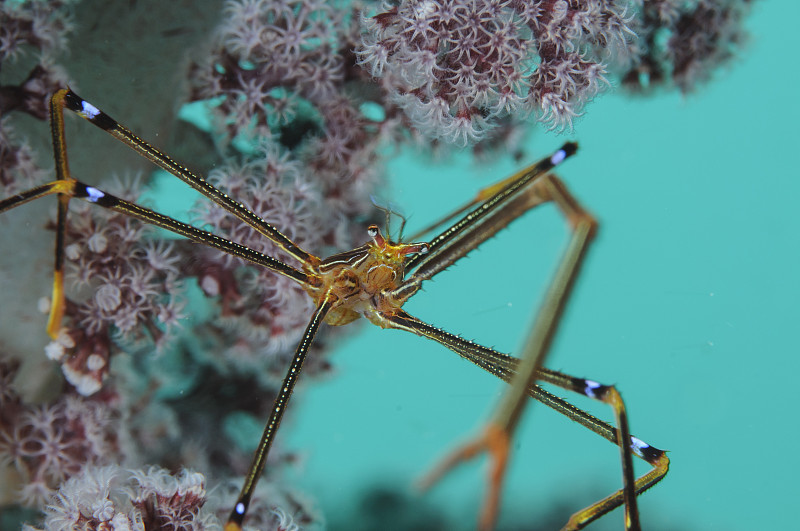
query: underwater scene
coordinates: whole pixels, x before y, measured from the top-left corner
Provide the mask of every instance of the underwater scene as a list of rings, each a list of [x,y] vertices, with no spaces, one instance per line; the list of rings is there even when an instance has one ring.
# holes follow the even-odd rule
[[[786,0],[224,0],[188,1],[0,0],[0,529],[472,530],[642,529],[660,531],[793,529],[798,489],[797,342],[800,172],[792,155],[800,146],[797,67],[791,57],[800,5]],[[517,359],[544,356],[535,384],[508,385]],[[480,450],[423,489],[421,484],[449,456],[473,441]],[[592,505],[619,490],[632,494],[634,476],[651,486],[624,510],[621,493],[608,510]],[[623,400],[631,444],[622,453],[616,441]],[[495,492],[489,472],[506,450],[508,459]]]

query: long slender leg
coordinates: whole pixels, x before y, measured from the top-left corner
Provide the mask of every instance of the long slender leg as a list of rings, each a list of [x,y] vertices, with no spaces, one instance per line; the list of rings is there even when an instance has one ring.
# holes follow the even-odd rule
[[[53,297],[48,331],[53,337],[58,333],[65,308],[63,289],[63,264],[67,209],[70,198],[79,198],[107,209],[128,215],[229,254],[247,260],[290,278],[307,287],[318,285],[317,278],[254,250],[109,194],[97,188],[78,181],[71,176],[67,160],[63,108],[69,109],[124,143],[152,162],[181,179],[272,241],[312,270],[320,262],[318,258],[302,250],[289,239],[254,213],[129,131],[104,113],[69,90],[65,88],[52,96],[50,103],[51,125],[57,180],[0,201],[0,213],[53,193],[58,196],[58,208]],[[334,304],[332,295],[324,294],[307,327],[280,389],[236,505],[226,526],[226,530],[240,529],[256,484],[264,469],[268,453],[308,351],[321,323]]]
[[[527,395],[592,431],[614,444],[628,448],[628,452],[648,462],[653,468],[635,481],[635,495],[640,494],[660,481],[668,472],[669,460],[665,452],[644,442],[640,439],[631,435],[624,439],[618,428],[599,419],[531,382],[526,391]],[[469,361],[507,382],[511,381],[521,360],[504,354],[430,325],[400,310],[395,315],[383,315],[386,326],[411,332],[417,335],[431,339],[452,350]],[[581,529],[591,522],[623,504],[625,487],[613,494],[573,515],[564,530]],[[603,387],[593,381],[572,377],[540,367],[536,379],[557,385],[598,400]]]
[[[493,527],[497,512],[510,443],[526,401],[524,395],[535,377],[544,360],[570,291],[596,227],[594,219],[582,209],[558,179],[550,175],[543,175],[506,201],[507,205],[501,210],[489,213],[468,232],[463,230],[451,238],[455,243],[444,258],[436,256],[420,265],[421,276],[427,276],[426,267],[434,274],[441,268],[464,255],[461,246],[474,247],[496,232],[496,224],[504,226],[527,209],[544,201],[552,201],[562,210],[573,230],[573,235],[552,282],[520,356],[521,361],[509,388],[480,436],[454,452],[434,472],[425,483],[430,484],[459,462],[469,459],[483,451],[488,452],[491,458],[489,489],[479,526],[484,530]],[[632,512],[633,529],[638,529],[638,519],[634,498]],[[555,156],[538,163],[539,167],[555,160]],[[486,203],[497,204],[493,196]]]
[[[102,206],[125,213],[210,246],[259,264],[307,285],[311,283],[311,279],[305,274],[276,260],[175,220],[114,197],[95,188],[76,181],[71,175],[68,165],[64,127],[64,108],[71,110],[135,150],[149,160],[178,177],[264,235],[306,265],[317,263],[320,259],[302,250],[275,228],[192,172],[135,135],[104,113],[68,89],[62,89],[52,96],[50,102],[51,131],[57,180],[20,193],[0,201],[0,213],[44,196],[58,194],[58,206],[52,301],[47,331],[50,336],[55,338],[59,332],[65,308],[63,281],[64,246],[68,202],[73,197],[79,197]]]
[[[63,268],[67,210],[70,197],[69,192],[74,183],[69,173],[64,128],[63,110],[56,97],[58,93],[50,99],[49,105],[51,133],[57,181],[22,192],[10,198],[0,201],[0,213],[46,195],[58,194],[58,208],[56,230],[56,238],[54,260],[54,276],[52,292],[52,303],[47,328],[48,334],[54,339],[58,334],[65,309],[65,299],[63,287]]]
[[[70,90],[62,89],[52,96],[51,113],[59,114],[60,130],[60,145],[64,145],[62,108],[66,108],[74,112],[91,123],[107,132],[161,168],[179,178],[271,240],[288,253],[304,263],[314,262],[318,259],[300,248],[293,242],[274,227],[238,202],[234,200],[203,179],[150,144],[135,135],[129,130]]]
[[[525,404],[524,395],[534,380],[544,359],[572,285],[596,227],[596,222],[574,200],[560,181],[546,173],[576,150],[575,146],[567,144],[552,156],[487,189],[495,192],[487,200],[432,241],[429,254],[408,265],[417,269],[395,293],[399,298],[408,297],[418,289],[422,281],[432,277],[462,257],[527,210],[545,201],[554,201],[566,216],[573,229],[572,238],[522,352],[522,362],[510,387],[481,436],[454,453],[434,475],[434,479],[459,462],[469,458],[482,451],[488,451],[492,458],[489,493],[480,524],[487,529],[492,526],[496,516],[502,479],[508,456],[509,442]],[[620,445],[622,455],[627,529],[639,530],[638,513],[634,492],[633,474],[629,446]],[[618,418],[621,440],[627,440],[627,418]]]
[[[609,511],[606,506],[617,507],[619,497],[626,507],[626,529],[640,529],[636,498],[638,491],[633,469],[632,455],[635,454],[648,460],[655,459],[655,469],[662,468],[665,475],[668,462],[660,463],[657,455],[653,455],[653,448],[642,441],[631,436],[625,405],[617,389],[613,386],[604,385],[592,380],[570,376],[559,372],[541,369],[537,374],[538,379],[608,404],[614,410],[617,429],[617,439],[623,441],[631,441],[628,445],[620,444],[623,478],[623,489],[573,515],[565,529],[580,529]],[[643,457],[645,453],[650,454],[649,458]]]
[[[539,180],[577,151],[577,143],[567,143],[550,156],[520,171],[514,175],[489,188],[494,194],[451,226],[438,235],[429,242],[429,250],[427,254],[413,256],[406,265],[406,272],[413,272],[398,290],[404,292],[418,287],[422,282],[431,278],[448,267],[495,234],[523,213],[548,199],[538,193],[543,189],[532,186]]]
[[[64,311],[63,272],[64,244],[66,225],[67,203],[72,198],[78,198],[108,209],[122,213],[167,230],[194,241],[262,266],[290,278],[303,285],[309,286],[314,282],[307,274],[259,252],[195,227],[114,196],[97,188],[70,178],[62,181],[56,181],[22,193],[0,202],[0,212],[45,195],[58,194],[58,207],[56,234],[55,267],[53,291],[53,298],[47,332],[52,337],[56,337],[60,329]]]
[[[521,352],[521,361],[506,393],[489,421],[484,434],[476,441],[494,456],[495,464],[491,475],[489,500],[483,514],[481,522],[484,529],[493,527],[498,508],[500,491],[510,448],[509,442],[518,424],[520,416],[527,403],[525,396],[526,390],[533,382],[547,354],[568,297],[596,228],[595,220],[579,206],[557,179],[549,176],[536,183],[546,190],[551,199],[562,209],[574,231],[567,249],[535,320],[533,328]],[[633,493],[632,466],[627,446],[621,444],[626,491],[630,493],[626,506],[628,513],[627,529],[638,530],[638,514]],[[620,439],[627,440],[627,421],[620,428]]]
[[[411,241],[421,240],[427,234],[432,233],[457,217],[464,214],[476,206],[485,202],[501,192],[508,187],[514,185],[521,177],[535,168],[533,171],[544,171],[540,164],[542,163],[537,163],[510,176],[504,179],[479,190],[471,200],[419,230],[407,238]]]
[[[69,193],[71,197],[79,198],[102,207],[134,217],[148,223],[165,229],[194,241],[249,261],[295,280],[301,284],[307,285],[311,284],[308,275],[269,256],[224,238],[127,201],[78,181],[73,181],[74,185]]]
[[[547,293],[528,339],[521,352],[521,359],[516,371],[510,382],[510,386],[481,434],[476,438],[455,451],[425,480],[424,485],[430,485],[460,462],[470,459],[483,451],[487,452],[492,459],[487,499],[480,520],[480,529],[492,529],[497,516],[503,479],[510,449],[510,441],[518,424],[521,413],[526,405],[525,394],[532,383],[546,355],[569,292],[593,232],[594,223],[589,217],[579,222],[565,256]]]
[[[313,315],[297,348],[293,359],[276,398],[268,421],[250,467],[240,494],[225,526],[225,531],[240,531],[252,494],[265,466],[268,453],[297,380],[310,345],[314,338],[320,325],[328,312],[332,307],[333,296],[326,296]]]

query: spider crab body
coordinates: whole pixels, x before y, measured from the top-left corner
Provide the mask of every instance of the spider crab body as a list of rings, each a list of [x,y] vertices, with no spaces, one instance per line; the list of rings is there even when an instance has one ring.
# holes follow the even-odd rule
[[[405,289],[402,294],[395,294],[404,279],[406,261],[412,254],[427,253],[428,243],[395,244],[384,238],[377,226],[371,225],[367,230],[372,240],[352,250],[336,254],[306,268],[306,273],[316,281],[309,284],[306,289],[310,296],[318,303],[328,294],[333,294],[335,298],[332,308],[324,319],[326,323],[333,326],[345,325],[357,319],[362,315],[378,326],[387,327],[381,314],[391,314],[401,307],[413,293]]]

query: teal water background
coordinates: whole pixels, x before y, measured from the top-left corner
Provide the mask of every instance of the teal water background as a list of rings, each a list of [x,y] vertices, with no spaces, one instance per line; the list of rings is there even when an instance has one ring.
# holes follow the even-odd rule
[[[797,167],[800,79],[794,52],[800,4],[785,0],[758,3],[747,25],[752,36],[738,59],[694,95],[669,94],[638,100],[611,93],[598,98],[568,136],[535,132],[528,152],[543,156],[570,137],[580,141],[580,152],[559,171],[575,195],[601,222],[599,237],[589,256],[546,366],[618,386],[628,406],[634,434],[669,453],[673,467],[664,482],[640,498],[645,529],[742,531],[797,528],[793,505],[800,499],[798,441],[798,298],[800,172]],[[325,382],[309,385],[293,405],[295,411],[283,436],[306,457],[297,481],[320,500],[329,518],[358,518],[357,496],[372,484],[407,489],[449,448],[477,432],[505,386],[437,344],[408,334],[363,326],[332,354],[337,374]],[[517,350],[567,235],[562,222],[552,208],[530,214],[431,283],[406,306],[409,311],[426,321],[509,353]],[[569,514],[621,485],[617,448],[544,407],[531,404],[516,439],[502,507],[501,528],[515,529],[527,521],[533,529],[554,507]],[[391,183],[377,195],[408,215],[410,231],[465,201],[476,190],[516,169],[506,160],[477,165],[467,155],[438,163],[406,151],[390,163]],[[485,460],[460,468],[424,499],[467,529],[473,526],[484,489]],[[589,529],[622,529],[622,512],[616,511]],[[577,398],[574,402],[609,420],[612,412]]]

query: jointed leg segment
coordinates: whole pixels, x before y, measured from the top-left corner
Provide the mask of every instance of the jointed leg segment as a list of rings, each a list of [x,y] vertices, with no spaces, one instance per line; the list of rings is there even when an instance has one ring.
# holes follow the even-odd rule
[[[574,199],[560,180],[550,175],[542,175],[549,169],[545,161],[489,188],[495,193],[462,221],[466,220],[485,205],[489,205],[479,222],[449,237],[461,243],[450,248],[441,247],[441,255],[424,256],[418,269],[406,283],[416,288],[425,279],[430,278],[526,211],[546,201],[553,201],[564,214],[573,231],[572,236],[519,358],[512,358],[427,325],[406,314],[389,317],[395,326],[438,341],[473,362],[508,381],[511,385],[481,434],[454,451],[422,482],[427,488],[453,467],[485,451],[491,458],[487,495],[480,521],[481,529],[492,529],[497,515],[503,476],[508,460],[510,443],[529,394],[553,407],[554,403],[564,402],[535,386],[535,380],[541,380],[607,403],[614,409],[617,427],[613,428],[572,406],[556,409],[572,418],[577,416],[594,431],[614,434],[610,439],[620,447],[623,475],[623,488],[617,493],[579,512],[570,521],[566,529],[579,529],[624,502],[626,508],[625,525],[628,530],[640,530],[636,495],[662,478],[667,473],[668,461],[664,453],[630,436],[624,405],[617,389],[543,369],[542,365],[572,286],[597,226],[596,222]],[[649,461],[655,468],[636,483],[634,479],[632,452]],[[643,455],[646,447],[650,455]]]
[[[53,295],[47,330],[49,335],[54,338],[58,335],[64,313],[63,267],[68,203],[71,198],[81,198],[102,207],[123,213],[190,239],[252,262],[289,277],[301,284],[309,284],[309,277],[304,273],[277,260],[208,232],[123,200],[92,186],[87,185],[73,178],[68,165],[64,127],[64,108],[71,110],[132,148],[157,165],[176,176],[269,238],[304,264],[320,260],[301,249],[275,228],[192,172],[135,135],[104,113],[68,89],[62,89],[53,95],[50,102],[51,130],[57,180],[0,201],[0,213],[47,195],[58,194]]]
[[[265,466],[268,454],[300,372],[307,353],[320,325],[331,308],[332,297],[326,297],[314,313],[298,346],[292,361],[276,397],[270,417],[266,425],[240,494],[225,526],[225,531],[241,531],[242,523],[256,485],[262,474]]]

